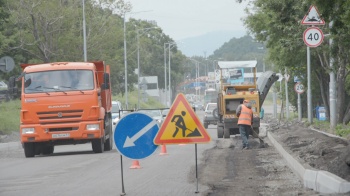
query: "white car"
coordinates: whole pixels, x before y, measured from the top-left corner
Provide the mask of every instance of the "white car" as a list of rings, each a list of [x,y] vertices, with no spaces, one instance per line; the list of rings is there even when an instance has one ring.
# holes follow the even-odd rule
[[[113,130],[115,129],[115,125],[116,125],[120,118],[119,114],[122,115],[120,110],[122,110],[122,107],[121,102],[117,101],[112,101],[112,118],[113,126]]]
[[[217,108],[217,103],[208,103],[206,107],[203,121],[203,124],[206,129],[209,127],[207,126],[211,124],[215,125],[217,124],[217,120],[214,116],[213,114],[213,110]]]

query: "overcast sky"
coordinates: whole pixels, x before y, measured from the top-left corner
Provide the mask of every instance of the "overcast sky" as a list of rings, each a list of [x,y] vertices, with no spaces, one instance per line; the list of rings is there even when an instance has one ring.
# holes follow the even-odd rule
[[[246,7],[246,3],[239,4],[234,0],[125,0],[133,5],[132,13],[133,11],[132,17],[137,19],[148,20],[152,20],[156,21],[158,26],[162,28],[165,34],[169,35],[172,39],[177,40],[193,37],[217,31],[241,31],[244,35],[246,31],[243,25],[241,18],[245,16],[244,8]]]

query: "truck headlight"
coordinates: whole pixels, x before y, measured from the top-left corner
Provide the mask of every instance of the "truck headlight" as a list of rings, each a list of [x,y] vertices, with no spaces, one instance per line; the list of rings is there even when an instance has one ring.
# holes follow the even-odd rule
[[[99,124],[88,124],[87,126],[87,130],[91,130],[92,131],[96,130],[100,130],[100,128]]]
[[[31,134],[35,132],[35,129],[33,128],[22,128],[22,134]]]

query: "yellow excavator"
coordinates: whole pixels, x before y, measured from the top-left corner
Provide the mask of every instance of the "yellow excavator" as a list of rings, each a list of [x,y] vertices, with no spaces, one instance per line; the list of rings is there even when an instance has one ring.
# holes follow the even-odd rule
[[[217,134],[218,138],[230,138],[230,135],[240,134],[237,123],[238,119],[236,115],[236,110],[239,105],[243,103],[243,100],[249,100],[252,105],[253,115],[253,123],[252,128],[255,133],[259,134],[260,120],[260,111],[267,94],[274,82],[278,80],[276,73],[269,71],[257,75],[256,70],[257,61],[218,61],[218,69],[220,72],[220,89],[218,93],[217,104],[218,108],[212,112],[217,121]]]

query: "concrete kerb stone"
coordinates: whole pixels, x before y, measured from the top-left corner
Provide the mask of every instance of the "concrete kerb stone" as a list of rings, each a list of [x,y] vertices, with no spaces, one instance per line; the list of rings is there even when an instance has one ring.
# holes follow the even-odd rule
[[[317,186],[316,181],[318,173],[318,171],[316,170],[312,170],[306,169],[304,174],[303,178],[300,179],[303,179],[304,183],[304,187],[310,188],[314,190],[317,190]]]
[[[350,183],[343,179],[327,171],[320,170],[317,175],[316,182],[316,186],[317,186],[316,190],[322,193],[346,193],[350,191]]]
[[[278,142],[274,139],[273,134],[268,131],[267,130],[267,135],[269,139],[274,146],[277,150],[284,158],[287,162],[289,166],[301,179],[304,177],[305,169],[300,163],[296,160],[286,151],[284,149]]]
[[[267,135],[269,139],[274,146],[277,150],[284,158],[287,162],[289,166],[300,178],[304,182],[304,186],[312,189],[317,191],[321,193],[345,193],[350,192],[350,183],[347,181],[327,171],[319,170],[305,169],[303,165],[301,164],[295,159],[286,151],[284,149],[274,138],[273,134],[267,131]]]

